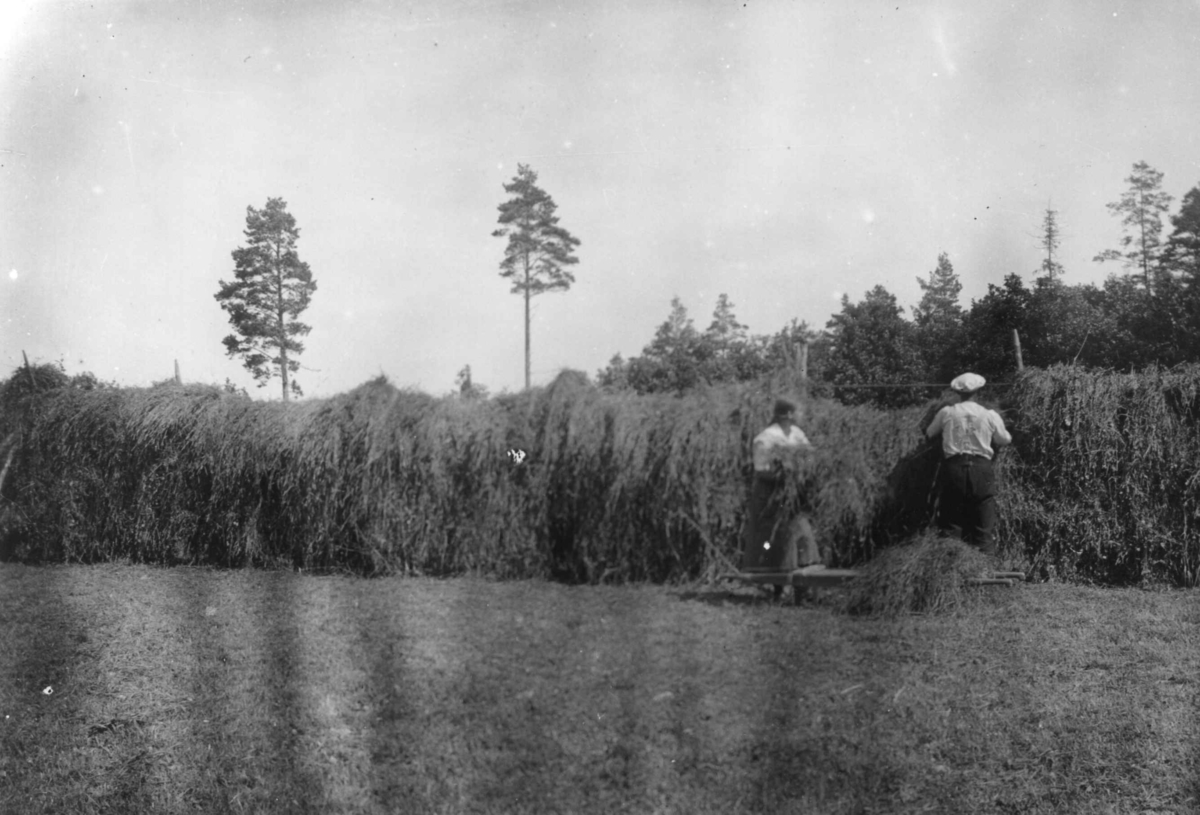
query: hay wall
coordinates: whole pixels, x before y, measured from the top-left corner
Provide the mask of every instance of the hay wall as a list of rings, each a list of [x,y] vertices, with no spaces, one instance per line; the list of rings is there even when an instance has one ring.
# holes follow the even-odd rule
[[[337,397],[286,404],[258,402],[206,386],[83,390],[50,366],[41,366],[34,386],[23,368],[0,387],[0,557],[87,561],[120,558],[162,563],[279,564],[360,571],[450,574],[473,571],[507,577],[548,576],[571,580],[680,580],[714,575],[738,560],[752,438],[769,420],[771,396],[796,384],[778,381],[710,389],[684,397],[604,394],[569,372],[544,389],[481,401],[399,391],[381,378]],[[1023,374],[1001,405],[1018,442],[1001,456],[1001,545],[1018,562],[1071,577],[1118,583],[1158,578],[1182,585],[1197,584],[1200,367],[1121,376],[1063,367]],[[829,564],[860,564],[886,545],[910,536],[929,523],[939,451],[919,434],[927,409],[887,412],[815,400],[801,423],[817,450],[797,460],[787,499],[811,512]],[[506,453],[513,447],[527,451],[525,462],[515,466]]]
[[[1117,584],[1154,580],[1192,587],[1200,583],[1200,529],[1200,366],[1191,365],[1126,374],[1092,371],[1065,365],[1028,373],[1018,379],[1007,398],[1016,423],[1015,443],[1000,461],[1006,487],[1000,499],[1004,538],[1022,543],[1033,566],[1065,577]]]
[[[437,399],[376,380],[338,397],[287,404],[258,402],[206,386],[82,390],[60,379],[31,390],[20,371],[0,389],[0,428],[16,456],[0,500],[0,546],[5,557],[85,561],[120,558],[149,562],[197,562],[233,565],[291,563],[302,567],[449,574],[472,570],[502,576],[551,576],[572,580],[672,580],[716,573],[737,560],[752,437],[769,422],[770,396],[780,382],[712,390],[687,397],[606,395],[570,372],[535,392],[485,400]],[[877,520],[888,501],[887,470],[919,441],[916,413],[886,413],[816,401],[803,426],[820,449],[799,465],[789,499],[812,510],[831,562],[851,562],[869,553],[882,532]],[[524,448],[526,461],[515,466],[506,452]]]

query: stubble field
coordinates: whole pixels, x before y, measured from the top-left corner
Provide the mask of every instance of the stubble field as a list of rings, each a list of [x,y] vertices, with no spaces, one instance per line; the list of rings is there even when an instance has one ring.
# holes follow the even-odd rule
[[[7,813],[194,812],[490,813],[531,812],[841,813],[876,812],[1200,812],[1200,609],[1193,592],[1097,589],[1050,583],[995,591],[963,613],[893,620],[855,618],[837,612],[829,600],[798,608],[773,604],[761,593],[717,587],[571,587],[550,583],[315,576],[278,571],[121,566],[0,566],[0,811]]]

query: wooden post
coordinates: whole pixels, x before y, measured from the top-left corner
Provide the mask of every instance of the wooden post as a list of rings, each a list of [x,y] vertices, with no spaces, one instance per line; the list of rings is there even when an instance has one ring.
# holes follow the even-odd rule
[[[0,492],[2,492],[3,484],[14,456],[17,445],[13,444],[10,448],[6,457],[3,468],[0,471]],[[6,439],[6,444],[13,438],[10,435],[9,439]]]
[[[1017,329],[1013,329],[1013,337],[1018,372],[1023,370],[1023,362],[1019,334]]]
[[[174,362],[174,380],[176,384],[181,384],[181,377],[179,364],[177,358]]]
[[[801,393],[801,397],[806,399],[808,395],[808,345],[807,341],[792,344],[794,364],[800,380]]]
[[[23,349],[22,353],[27,374],[32,387],[36,388],[36,381],[26,353]]]

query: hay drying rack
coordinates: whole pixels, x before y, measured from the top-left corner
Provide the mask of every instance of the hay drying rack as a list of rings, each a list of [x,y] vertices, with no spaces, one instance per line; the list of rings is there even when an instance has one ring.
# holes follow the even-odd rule
[[[759,585],[788,586],[811,588],[820,588],[840,586],[859,576],[859,570],[851,569],[828,568],[822,565],[813,565],[789,571],[755,572],[740,571],[728,572],[720,575],[719,579]],[[970,578],[965,581],[968,585],[981,586],[1001,586],[1010,587],[1025,580],[1026,576],[1023,572],[1013,571],[990,571],[979,577]]]

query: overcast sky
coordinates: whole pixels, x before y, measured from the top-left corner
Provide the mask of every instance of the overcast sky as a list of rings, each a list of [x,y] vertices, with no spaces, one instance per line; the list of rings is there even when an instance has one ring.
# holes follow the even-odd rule
[[[637,355],[679,296],[702,330],[723,291],[753,333],[774,333],[794,317],[823,328],[844,292],[856,301],[875,284],[887,286],[909,313],[940,252],[947,252],[964,285],[963,306],[1014,271],[1031,280],[1041,260],[1039,230],[1047,205],[1058,210],[1067,283],[1099,282],[1116,269],[1090,260],[1120,242],[1121,226],[1104,205],[1119,198],[1135,161],[1164,172],[1164,188],[1178,201],[1200,178],[1200,2],[1085,0],[951,3],[677,0],[618,2],[67,2],[45,0],[6,6],[0,18],[0,292],[0,373],[6,376],[28,355],[134,386],[170,377],[178,359],[185,381],[235,382],[264,397],[278,398],[278,383],[260,391],[220,344],[230,325],[212,295],[234,273],[230,252],[244,243],[245,209],[281,196],[300,226],[299,252],[317,278],[299,381],[309,396],[332,396],[384,372],[396,384],[445,394],[464,365],[494,393],[523,383],[523,306],[498,273],[504,242],[492,237],[505,184],[527,163],[559,206],[560,223],[582,241],[572,290],[534,298],[533,365],[535,385],[567,366],[593,374],[615,354]]]

